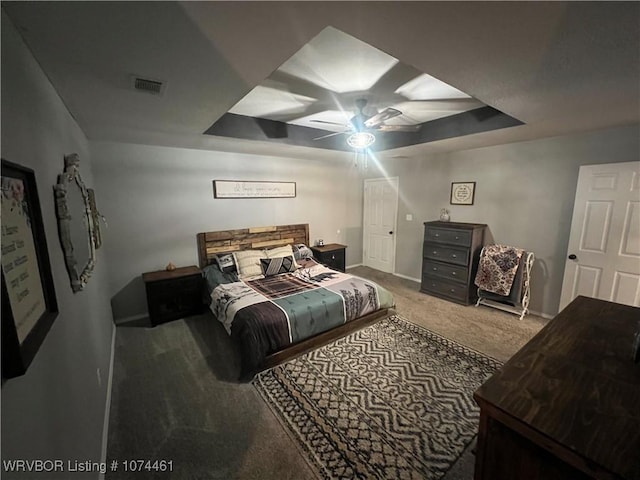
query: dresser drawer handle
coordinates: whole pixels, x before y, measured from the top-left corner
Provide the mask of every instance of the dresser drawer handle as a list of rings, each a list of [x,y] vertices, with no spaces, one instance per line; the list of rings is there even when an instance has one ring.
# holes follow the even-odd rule
[[[437,271],[438,270],[437,267],[433,267],[432,269],[433,271]]]
[[[332,260],[335,260],[335,255],[336,254],[332,255],[332,258],[331,256]]]
[[[457,273],[455,271],[450,273],[453,274],[451,275],[456,276]]]
[[[450,292],[452,293],[455,293],[456,291],[456,290],[452,288],[451,290],[450,288]]]
[[[431,286],[433,287],[436,287],[436,284],[434,283],[433,282]]]
[[[433,236],[438,237],[439,237],[439,234],[437,233]]]
[[[436,255],[439,253],[436,251],[431,252],[435,255]]]
[[[452,254],[451,257],[452,258],[457,258],[457,255],[456,254]]]

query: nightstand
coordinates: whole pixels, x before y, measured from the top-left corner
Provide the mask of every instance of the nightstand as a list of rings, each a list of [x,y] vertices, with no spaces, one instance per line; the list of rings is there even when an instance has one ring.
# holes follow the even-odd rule
[[[170,271],[166,270],[144,273],[143,278],[145,285],[149,315],[152,326],[193,315],[202,313],[203,309],[202,295],[203,279],[201,270],[194,266],[180,268]]]
[[[316,260],[330,268],[344,272],[345,270],[345,249],[348,248],[344,245],[334,243],[321,246],[314,246],[310,247]]]

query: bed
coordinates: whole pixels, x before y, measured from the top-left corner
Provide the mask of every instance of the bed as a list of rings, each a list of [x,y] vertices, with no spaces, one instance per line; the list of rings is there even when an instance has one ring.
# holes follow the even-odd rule
[[[223,325],[239,351],[242,363],[241,380],[248,380],[259,371],[311,350],[390,315],[394,306],[392,294],[379,285],[366,279],[330,269],[313,259],[309,246],[308,223],[199,233],[197,237],[200,267],[204,273],[209,307],[214,315]]]

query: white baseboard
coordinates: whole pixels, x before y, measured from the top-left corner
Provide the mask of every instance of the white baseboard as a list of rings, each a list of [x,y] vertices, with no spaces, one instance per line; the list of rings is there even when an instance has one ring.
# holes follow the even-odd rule
[[[419,283],[422,281],[419,279],[408,276],[394,272],[392,274],[395,276],[409,280]],[[348,269],[360,266],[364,266],[362,265],[364,264],[360,263],[358,264],[352,265],[345,267]]]
[[[421,283],[421,279],[415,278],[401,274],[397,273],[393,273],[394,276],[398,276],[398,277],[413,281],[419,283]]]
[[[551,319],[555,318],[555,316],[531,310],[528,312],[533,315],[541,317],[547,319]]]
[[[556,317],[553,315],[548,314],[535,311],[529,309],[529,313],[546,319],[552,319]],[[397,273],[393,273],[393,275],[409,280],[414,281],[418,283],[421,283],[421,279],[415,278],[405,275]]]
[[[106,465],[107,459],[108,436],[109,428],[110,411],[113,377],[115,350],[116,326],[114,325],[112,333],[110,357],[108,380],[106,392],[105,413],[104,415],[102,441],[101,464]],[[105,474],[100,472],[99,479],[101,480],[105,480]]]
[[[142,320],[140,319],[148,318],[148,314],[138,314],[140,315],[136,315],[117,319],[114,319],[114,324],[119,325],[130,322],[135,321]]]
[[[398,277],[419,283],[421,283],[421,279],[412,277],[395,272],[394,271],[393,275]],[[530,310],[529,309],[529,313],[546,319],[551,319],[556,318],[554,317],[556,316]],[[361,264],[358,264],[347,267],[347,268],[351,268],[363,265]]]
[[[350,265],[345,267],[345,269],[348,269],[358,267],[364,265],[361,263],[356,264]]]

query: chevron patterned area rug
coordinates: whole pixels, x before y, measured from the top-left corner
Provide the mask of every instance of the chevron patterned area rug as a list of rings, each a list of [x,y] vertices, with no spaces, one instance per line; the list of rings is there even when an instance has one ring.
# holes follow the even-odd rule
[[[441,479],[474,438],[478,428],[479,410],[472,397],[473,393],[501,365],[498,361],[476,352],[394,315],[375,324],[293,360],[258,374],[252,383],[289,430],[320,477],[330,479],[346,478],[387,479]]]

